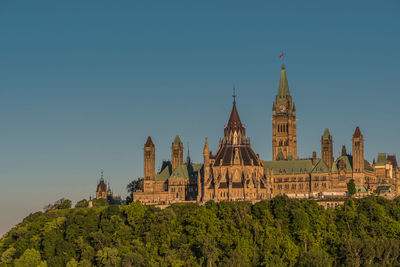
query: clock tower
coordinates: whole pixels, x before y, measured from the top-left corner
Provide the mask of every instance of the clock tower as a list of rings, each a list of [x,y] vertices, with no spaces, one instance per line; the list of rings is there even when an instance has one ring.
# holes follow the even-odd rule
[[[278,91],[275,102],[274,101],[272,110],[273,114],[272,116],[273,124],[273,137],[272,141],[273,155],[273,160],[284,160],[297,159],[297,148],[296,125],[296,112],[295,105],[292,101],[292,97],[290,93],[287,79],[285,66],[283,65],[281,70],[281,74]]]

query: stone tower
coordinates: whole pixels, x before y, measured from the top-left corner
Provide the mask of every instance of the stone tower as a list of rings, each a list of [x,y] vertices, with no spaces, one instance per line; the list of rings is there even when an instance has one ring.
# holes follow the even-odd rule
[[[150,136],[149,136],[144,146],[144,180],[154,180],[155,178],[155,146]]]
[[[209,149],[207,137],[205,139],[205,144],[203,149],[204,167],[204,182],[207,182],[210,177],[210,151]],[[203,185],[204,183],[201,182],[201,176],[199,172],[198,179],[198,193],[197,200],[200,201],[203,199],[204,190]]]
[[[322,160],[325,162],[329,169],[333,168],[332,167],[333,161],[333,145],[332,136],[331,136],[328,128],[326,128],[321,139],[321,152]]]
[[[178,135],[177,134],[172,144],[171,151],[172,149],[172,171],[174,171],[178,166],[183,164],[183,145]]]
[[[287,79],[285,66],[282,66],[278,92],[276,96],[276,100],[273,104],[273,114],[272,118],[273,122],[273,138],[272,142],[273,152],[273,160],[277,160],[279,151],[281,151],[283,155],[284,159],[297,159],[297,148],[296,125],[296,110],[295,105],[292,101],[290,93]]]
[[[357,126],[353,135],[352,141],[353,161],[353,168],[354,172],[359,173],[363,172],[364,168],[364,147],[363,136],[358,126]]]

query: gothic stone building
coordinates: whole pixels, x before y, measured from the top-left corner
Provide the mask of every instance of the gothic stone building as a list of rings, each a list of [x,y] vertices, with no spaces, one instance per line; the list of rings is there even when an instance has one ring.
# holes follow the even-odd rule
[[[370,163],[364,157],[364,138],[359,127],[356,128],[352,137],[352,154],[349,154],[343,145],[341,154],[338,158],[334,158],[333,151],[333,138],[328,129],[325,129],[321,138],[321,159],[314,151],[311,158],[299,159],[297,155],[296,108],[289,90],[285,66],[282,66],[278,90],[272,109],[272,161],[263,161],[253,149],[249,140],[246,136],[246,128],[241,122],[234,97],[232,110],[227,124],[224,128],[224,137],[220,140],[216,154],[211,153],[206,137],[203,152],[203,163],[196,164],[191,162],[190,157],[183,164],[183,144],[177,135],[171,145],[171,161],[163,162],[160,172],[156,173],[155,168],[155,145],[149,136],[144,146],[144,177],[141,181],[140,189],[133,193],[133,200],[147,204],[189,201],[205,202],[209,200],[222,201],[248,200],[255,201],[285,194],[291,197],[305,198],[327,196],[341,196],[346,194],[348,181],[354,179],[358,195],[362,196],[372,192],[383,192],[387,194],[396,195],[400,190],[400,170],[394,155],[378,154],[377,161]]]

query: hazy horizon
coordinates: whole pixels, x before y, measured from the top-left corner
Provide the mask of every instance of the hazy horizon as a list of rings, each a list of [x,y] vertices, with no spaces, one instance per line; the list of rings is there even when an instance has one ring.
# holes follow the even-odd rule
[[[215,152],[232,107],[232,86],[236,87],[238,112],[255,151],[264,160],[272,159],[272,105],[277,92],[282,62],[286,65],[289,86],[297,111],[298,155],[303,158],[311,157],[313,150],[320,156],[320,139],[325,128],[329,128],[334,141],[334,157],[339,156],[342,144],[351,154],[351,138],[356,126],[360,126],[365,139],[365,158],[371,162],[381,152],[400,155],[398,100],[400,96],[399,84],[400,4],[393,0],[378,3],[374,1],[297,2],[233,1],[204,2],[184,1],[134,2],[80,1],[57,2],[48,1],[1,1],[0,6],[0,120],[2,127],[0,135],[0,213],[0,236],[31,212],[41,211],[44,206],[63,197],[76,201],[94,196],[101,169],[115,194],[126,198],[126,185],[133,179],[143,175],[143,145],[150,134],[156,147],[156,168],[160,167],[162,160],[170,159],[170,146],[176,134],[180,135],[186,154],[189,143],[192,162],[202,162],[203,141],[207,136],[210,149]],[[278,56],[284,51],[284,63]]]

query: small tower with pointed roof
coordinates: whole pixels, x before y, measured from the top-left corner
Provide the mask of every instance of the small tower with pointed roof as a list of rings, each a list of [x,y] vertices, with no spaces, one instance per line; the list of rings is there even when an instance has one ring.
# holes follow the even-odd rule
[[[328,128],[326,128],[321,138],[321,156],[323,161],[325,162],[329,169],[333,168],[332,167],[333,161],[333,145],[332,136],[331,136]]]
[[[364,147],[363,136],[358,126],[357,126],[353,135],[352,141],[353,161],[353,168],[354,172],[359,173],[363,172],[364,170]]]
[[[297,144],[296,121],[296,110],[290,94],[286,73],[286,69],[284,65],[283,65],[281,70],[281,74],[278,91],[275,102],[273,104],[273,114],[272,118],[273,122],[273,137],[272,142],[273,160],[278,160],[278,156],[280,150],[282,155],[279,154],[279,159],[283,156],[284,159],[289,159],[288,155],[291,155],[291,159],[297,159]]]
[[[171,151],[172,149],[172,171],[174,171],[178,166],[183,164],[183,145],[178,135],[177,134],[172,144]]]
[[[155,146],[150,136],[148,136],[147,140],[144,146],[144,179],[147,180],[154,180],[155,178]]]
[[[99,182],[97,186],[96,193],[96,199],[102,199],[100,198],[107,199],[107,197],[108,189],[106,184],[104,180],[103,173],[103,168],[101,171],[101,177]]]

